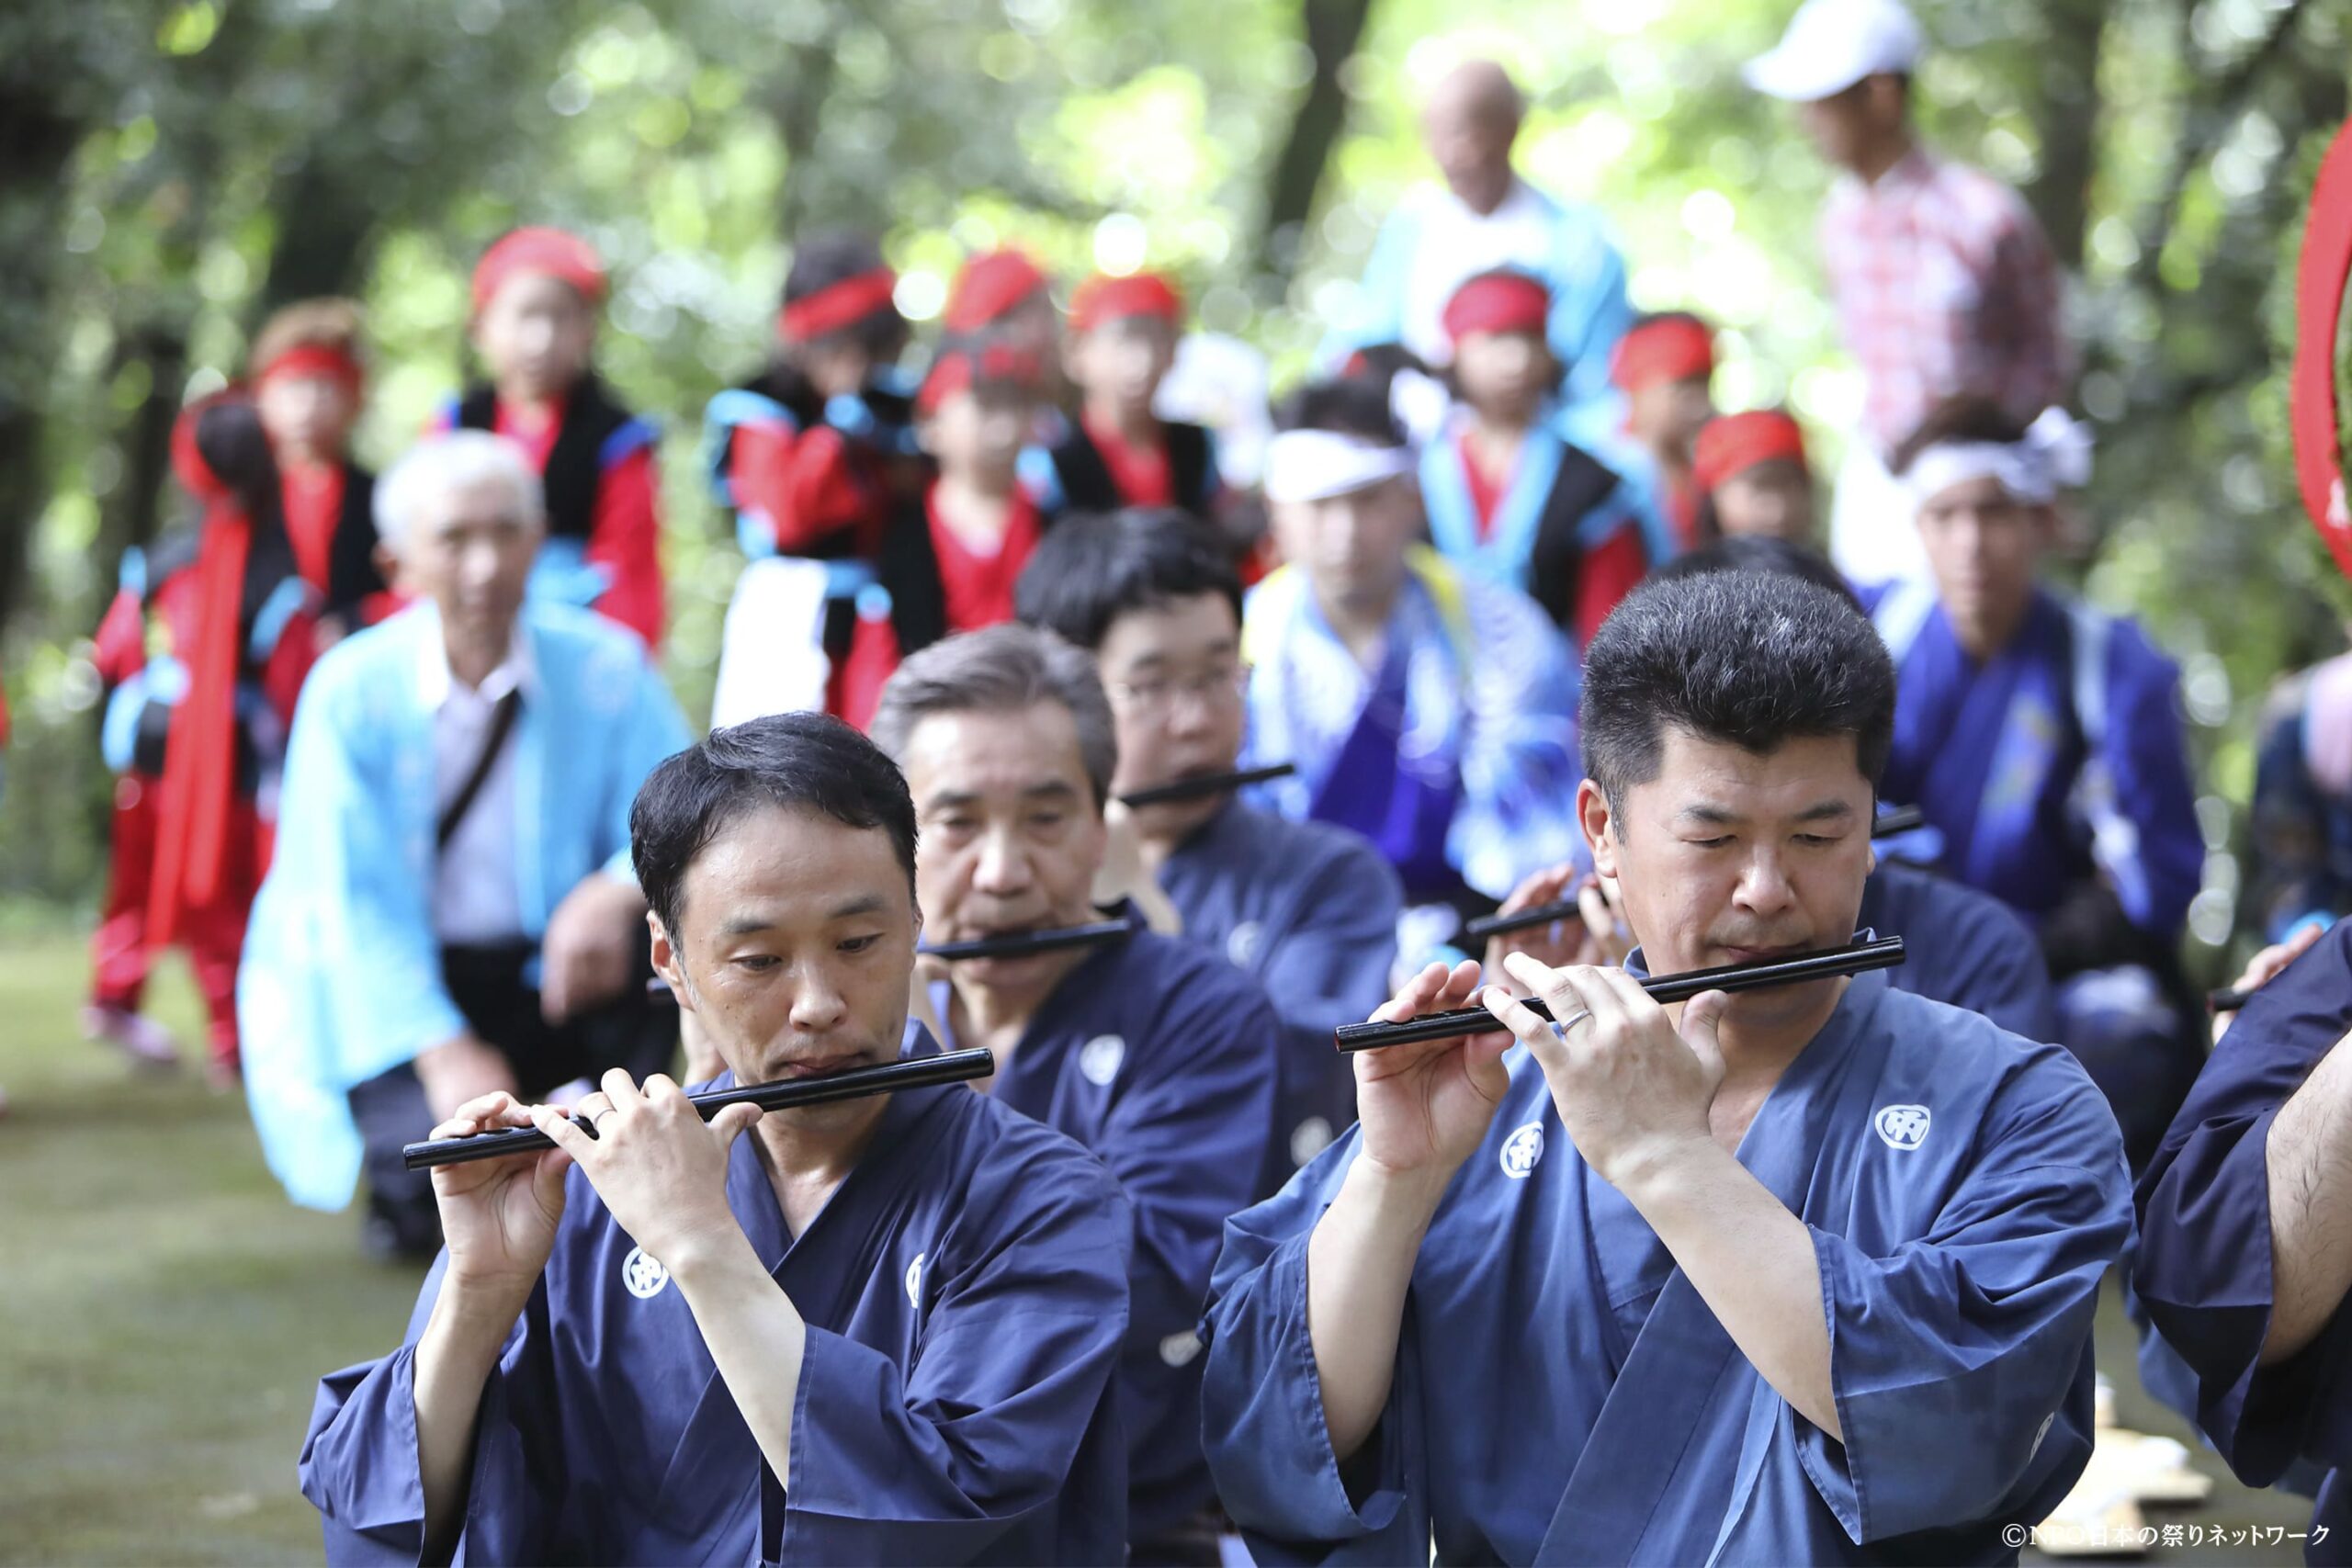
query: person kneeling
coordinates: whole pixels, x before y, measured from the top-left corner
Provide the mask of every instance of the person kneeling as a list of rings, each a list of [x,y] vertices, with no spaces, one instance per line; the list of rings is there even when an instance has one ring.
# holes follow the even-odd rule
[[[1111,1176],[1075,1144],[995,1100],[955,1084],[767,1113],[739,1104],[706,1125],[677,1084],[614,1071],[574,1115],[496,1092],[466,1104],[435,1136],[536,1125],[558,1148],[435,1170],[433,1183],[448,1240],[399,1351],[324,1379],[301,1458],[302,1489],[322,1514],[330,1562],[400,1555],[472,1562],[1116,1562],[1125,1540],[1125,1472],[1111,1379],[1127,1318],[1128,1209]],[[724,730],[661,765],[638,795],[631,820],[635,869],[650,900],[652,960],[729,1065],[721,1085],[832,1074],[899,1059],[917,933],[914,811],[903,779],[882,754],[837,719],[789,714]]]
[[[2080,1474],[2092,1446],[2092,1321],[2100,1281],[2130,1232],[2130,1195],[2117,1124],[2075,1059],[1870,974],[1660,1006],[1636,977],[1767,960],[1848,942],[1870,868],[1873,781],[1888,750],[1895,685],[1867,620],[1824,588],[1779,574],[1724,572],[1645,585],[1621,604],[1589,649],[1583,696],[1581,820],[1599,873],[1616,878],[1637,947],[1622,969],[1506,960],[1510,980],[1548,1001],[1556,1027],[1498,987],[1483,992],[1498,1031],[1358,1055],[1359,1125],[1270,1201],[1232,1220],[1212,1286],[1204,1400],[1209,1463],[1232,1518],[1287,1560],[1420,1561],[1432,1539],[1439,1562],[2014,1562],[2017,1546]],[[1400,1021],[1481,995],[1477,965],[1429,966],[1374,1017]]]

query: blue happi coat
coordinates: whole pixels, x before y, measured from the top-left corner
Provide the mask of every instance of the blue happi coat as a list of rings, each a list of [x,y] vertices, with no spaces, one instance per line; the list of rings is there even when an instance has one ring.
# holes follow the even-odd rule
[[[1260,1562],[1419,1563],[1432,1539],[1440,1562],[2015,1562],[2003,1528],[2041,1518],[2085,1467],[2092,1432],[2092,1319],[2099,1283],[2130,1230],[2129,1193],[2117,1128],[2096,1090],[2066,1054],[2007,1035],[1980,1018],[1897,990],[1878,973],[1854,978],[1827,1023],[1774,1088],[1740,1144],[1738,1159],[1812,1230],[1843,1444],[1803,1419],[1752,1370],[1633,1205],[1588,1168],[1564,1131],[1541,1071],[1522,1049],[1508,1056],[1511,1084],[1486,1140],[1454,1177],[1418,1256],[1389,1404],[1344,1479],[1326,1434],[1306,1314],[1307,1244],[1358,1149],[1354,1133],[1228,1228],[1207,1319],[1206,1432],[1220,1494]]]
[[[1062,1136],[957,1084],[895,1094],[865,1155],[807,1229],[792,1235],[748,1134],[733,1144],[726,1185],[730,1210],[808,1326],[786,1476],[771,1470],[707,1350],[682,1292],[612,1219],[579,1168],[567,1173],[567,1210],[547,1270],[508,1339],[482,1394],[458,1563],[1094,1563],[1120,1562],[1125,1541],[1124,1453],[1110,1385],[1126,1316],[1127,1207],[1098,1163]],[[435,1267],[400,1351],[324,1379],[300,1459],[301,1488],[322,1513],[331,1562],[415,1562],[422,1544],[422,1490],[414,1430],[414,1353],[442,1277]]]
[[[1295,822],[1232,800],[1170,852],[1159,868],[1157,879],[1182,917],[1185,939],[1205,945],[1262,982],[1283,1020],[1284,1044],[1277,1124],[1295,1165],[1307,1161],[1354,1119],[1354,1083],[1346,1057],[1333,1048],[1332,1031],[1340,1022],[1362,1020],[1388,999],[1402,892],[1396,874],[1362,838],[1321,823]]]
[[[438,613],[426,603],[346,639],[320,660],[304,689],[290,734],[274,861],[254,906],[237,985],[247,1098],[269,1167],[299,1204],[338,1210],[351,1199],[363,1149],[345,1100],[347,1090],[464,1032],[466,1022],[445,988],[432,909],[435,861],[435,745],[420,672],[428,660],[445,659]],[[533,599],[520,612],[530,660],[513,735],[515,872],[524,934],[536,943],[565,895],[594,871],[630,879],[628,815],[639,787],[656,764],[689,743],[683,717],[639,640],[587,611]]]
[[[1130,1449],[1130,1528],[1136,1540],[1149,1540],[1197,1513],[1212,1497],[1200,1444],[1197,1321],[1224,1221],[1274,1188],[1290,1168],[1274,1122],[1283,1028],[1257,982],[1194,945],[1139,930],[1087,955],[1041,1006],[988,1087],[999,1100],[1069,1135],[1101,1158],[1125,1192],[1135,1218],[1130,1317],[1118,1380]],[[948,1050],[956,1048],[947,982],[932,992]]]
[[[2218,1044],[2143,1177],[2137,1195],[2141,1232],[2133,1285],[2148,1321],[2195,1375],[2188,1410],[2240,1478],[2254,1486],[2278,1483],[2294,1467],[2322,1473],[2313,1521],[2326,1535],[2305,1545],[2311,1562],[2352,1563],[2352,1491],[2344,1473],[2352,1464],[2352,1314],[2340,1305],[2308,1347],[2279,1361],[2258,1364],[2275,1305],[2267,1142],[2279,1111],[2352,1025],[2352,924],[2339,923],[2247,1001]]]
[[[1399,872],[1408,903],[1447,899],[1464,886],[1498,899],[1530,873],[1583,853],[1574,804],[1582,772],[1577,739],[1577,671],[1573,649],[1531,599],[1512,589],[1464,575],[1424,546],[1411,548],[1377,670],[1367,670],[1330,628],[1306,577],[1294,567],[1280,568],[1254,588],[1245,604],[1243,649],[1252,668],[1244,765],[1290,761],[1297,774],[1257,787],[1253,798],[1289,818],[1330,822],[1365,836]]]

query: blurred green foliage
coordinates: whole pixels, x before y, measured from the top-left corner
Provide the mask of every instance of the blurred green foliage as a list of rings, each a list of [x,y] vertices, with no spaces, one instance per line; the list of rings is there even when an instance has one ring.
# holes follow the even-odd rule
[[[0,816],[0,890],[84,902],[96,892],[106,795],[85,646],[122,546],[153,531],[162,487],[155,429],[182,396],[230,375],[266,307],[328,288],[366,299],[376,344],[364,456],[389,458],[464,371],[465,272],[480,248],[517,220],[575,224],[605,250],[617,284],[600,359],[625,397],[664,420],[672,675],[691,709],[707,703],[720,615],[739,562],[703,490],[695,448],[702,402],[763,358],[791,236],[823,224],[883,231],[911,314],[936,310],[964,250],[1017,239],[1069,276],[1096,262],[1169,265],[1186,280],[1203,325],[1250,338],[1295,374],[1396,194],[1427,173],[1413,124],[1419,89],[1464,51],[1494,51],[1533,99],[1521,164],[1540,185],[1605,208],[1627,248],[1639,304],[1701,308],[1726,327],[1718,397],[1729,408],[1789,399],[1812,421],[1826,468],[1860,389],[1833,342],[1812,231],[1827,176],[1784,109],[1743,89],[1736,65],[1775,38],[1787,7],[1716,0],[1573,0],[1536,11],[1498,0],[93,0],[0,14],[0,253],[19,263],[0,321],[0,665],[19,724]],[[2099,602],[2142,615],[2185,665],[2217,850],[2200,935],[2227,929],[2235,811],[2250,790],[2252,716],[2278,673],[2341,647],[2342,583],[2298,513],[2289,470],[2284,392],[2300,212],[2321,147],[2345,115],[2351,0],[1922,0],[1938,51],[1916,85],[1929,140],[2026,187],[2076,275],[2072,310],[2086,347],[2080,404],[2101,428],[2095,557],[2076,565]],[[1267,213],[1272,171],[1317,80],[1336,80],[1347,107],[1309,213]],[[1317,59],[1309,21],[1339,10],[1363,27],[1346,60]]]

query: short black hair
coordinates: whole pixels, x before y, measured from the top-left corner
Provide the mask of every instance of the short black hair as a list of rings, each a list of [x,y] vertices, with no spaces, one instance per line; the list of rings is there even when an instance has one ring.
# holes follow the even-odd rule
[[[898,765],[856,729],[835,717],[808,712],[768,716],[713,732],[703,740],[668,758],[650,773],[635,797],[630,815],[632,864],[639,886],[674,945],[679,941],[685,874],[695,859],[732,821],[756,808],[772,806],[820,813],[850,828],[884,830],[913,888],[917,829],[913,804]]]
[[[810,235],[795,246],[783,291],[783,302],[786,307],[825,288],[887,266],[880,246],[870,235],[850,231],[826,231]],[[841,339],[852,340],[877,359],[893,359],[903,349],[910,333],[908,322],[893,302],[888,302],[864,317],[810,340],[818,344]]]
[[[1309,381],[1295,389],[1275,408],[1274,421],[1277,431],[1312,430],[1331,431],[1385,446],[1402,447],[1407,444],[1406,434],[1391,408],[1388,379],[1370,374]]]
[[[1931,446],[1948,444],[2014,445],[2025,439],[2029,425],[1995,400],[1981,394],[1962,393],[1947,398],[1931,408],[1919,425],[1894,448],[1889,458],[1889,470],[1899,477],[1906,472],[1918,457]]]
[[[1766,756],[1794,739],[1844,735],[1854,736],[1860,771],[1876,786],[1891,746],[1896,685],[1891,659],[1874,626],[1850,603],[1826,588],[1783,572],[1725,570],[1647,580],[1624,599],[1604,623],[1587,650],[1579,713],[1584,769],[1617,808],[1631,787],[1657,777],[1667,727]]]
[[[1670,581],[1724,571],[1777,572],[1804,580],[1838,594],[1860,614],[1863,607],[1848,581],[1821,552],[1784,539],[1758,536],[1736,536],[1719,538],[1700,548],[1686,553],[1652,570],[1651,581]]]
[[[1077,514],[1063,518],[1044,535],[1015,585],[1015,614],[1020,621],[1052,631],[1072,644],[1095,651],[1119,615],[1212,593],[1229,604],[1238,626],[1244,594],[1229,547],[1217,533],[1188,513],[1168,508],[1132,508],[1108,513]]]

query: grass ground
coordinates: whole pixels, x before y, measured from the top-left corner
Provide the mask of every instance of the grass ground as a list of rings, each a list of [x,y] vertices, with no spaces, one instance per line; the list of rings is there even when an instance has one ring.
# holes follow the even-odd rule
[[[177,1077],[133,1076],[115,1054],[79,1041],[75,1021],[85,974],[82,945],[73,937],[0,936],[0,1078],[11,1105],[0,1126],[0,1562],[315,1562],[321,1548],[314,1515],[295,1489],[294,1467],[317,1376],[396,1343],[421,1276],[361,1259],[351,1217],[293,1210],[266,1172],[240,1097],[208,1092],[194,1058]],[[200,1010],[176,964],[158,976],[157,1011],[195,1050]]]
[[[209,1093],[192,1060],[176,1078],[133,1075],[115,1054],[79,1041],[75,1019],[85,979],[80,940],[0,921],[0,1076],[11,1110],[0,1122],[0,1563],[254,1563],[318,1560],[316,1520],[295,1487],[294,1464],[319,1374],[380,1352],[398,1340],[422,1272],[371,1265],[356,1253],[355,1219],[292,1209],[265,1170],[240,1098]],[[2211,1505],[2191,1514],[2153,1515],[2151,1523],[2303,1528],[2306,1503],[2238,1487],[2209,1453],[2197,1462],[2222,1483]],[[2131,1370],[2131,1330],[2110,1300],[2099,1324],[2102,1363],[2116,1380],[2125,1424],[2188,1439],[2185,1426],[2140,1393]],[[158,976],[156,1010],[185,1040],[198,1038],[198,1007],[175,964]],[[2301,1553],[2290,1547],[2157,1549],[2150,1562],[2294,1562]]]

